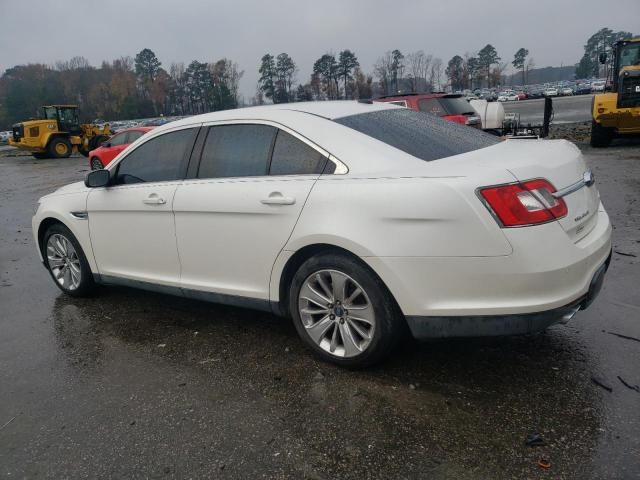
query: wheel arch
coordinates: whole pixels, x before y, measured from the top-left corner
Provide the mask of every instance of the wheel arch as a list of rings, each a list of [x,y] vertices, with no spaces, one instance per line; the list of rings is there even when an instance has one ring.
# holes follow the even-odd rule
[[[48,228],[55,224],[60,224],[70,230],[80,245],[83,251],[92,272],[97,273],[97,266],[95,262],[92,245],[89,236],[87,220],[78,220],[76,221],[65,218],[57,213],[51,211],[47,211],[37,225],[33,225],[35,234],[35,238],[37,242],[37,249],[43,262],[45,257],[44,244],[44,236]]]
[[[390,296],[398,312],[402,313],[395,297],[380,275],[366,262],[359,256],[347,248],[330,243],[313,243],[304,246],[295,251],[292,255],[288,257],[279,271],[275,284],[278,296],[272,303],[275,307],[273,312],[284,317],[290,318],[290,313],[288,309],[289,299],[289,288],[295,274],[299,268],[305,261],[314,256],[325,253],[336,253],[348,256],[356,261],[360,264],[379,280],[381,284]]]

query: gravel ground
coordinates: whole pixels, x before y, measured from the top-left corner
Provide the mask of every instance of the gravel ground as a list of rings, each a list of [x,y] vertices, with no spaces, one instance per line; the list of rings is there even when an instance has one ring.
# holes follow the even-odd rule
[[[313,479],[640,478],[640,392],[628,387],[640,384],[640,203],[640,142],[620,141],[609,149],[595,150],[580,142],[614,224],[614,256],[602,293],[589,310],[580,313],[567,325],[554,327],[539,335],[500,339],[409,343],[388,362],[364,372],[343,371],[318,361],[303,348],[291,323],[267,314],[121,288],[104,288],[92,299],[74,299],[61,295],[37,260],[29,223],[37,198],[59,186],[82,178],[88,170],[85,158],[37,161],[20,155],[0,158],[0,399],[0,478],[300,478]],[[524,439],[533,432],[542,435],[544,446],[526,447]],[[543,456],[551,463],[548,470],[538,465]]]

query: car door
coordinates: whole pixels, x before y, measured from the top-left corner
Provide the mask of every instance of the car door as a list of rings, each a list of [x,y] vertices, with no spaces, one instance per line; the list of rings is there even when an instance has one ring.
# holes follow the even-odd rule
[[[180,268],[176,244],[174,219],[172,205],[177,186],[184,177],[188,160],[198,128],[189,127],[173,130],[151,138],[137,147],[111,168],[112,184],[104,188],[92,189],[87,198],[87,209],[92,247],[99,274],[108,280],[126,279],[139,282],[179,286]]]
[[[266,124],[245,124],[210,125],[203,144],[198,171],[178,187],[174,201],[177,241],[182,266],[181,281],[185,294],[198,298],[205,298],[236,304],[258,307],[268,305],[270,273],[276,258],[288,240],[312,187],[327,162],[327,154],[305,142],[293,132],[288,132]],[[257,303],[247,299],[258,299]]]

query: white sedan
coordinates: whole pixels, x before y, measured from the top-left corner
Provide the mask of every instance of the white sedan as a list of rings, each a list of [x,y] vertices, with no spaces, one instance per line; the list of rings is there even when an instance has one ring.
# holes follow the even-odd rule
[[[516,92],[511,91],[507,91],[505,92],[501,92],[498,96],[497,101],[499,102],[514,101],[519,101],[520,98]]]
[[[542,330],[551,324],[571,318],[580,309],[588,306],[600,289],[611,253],[611,227],[591,174],[578,148],[563,140],[506,140],[426,114],[387,104],[345,101],[289,104],[224,111],[184,119],[159,127],[132,144],[105,169],[90,172],[85,181],[68,185],[40,199],[32,224],[39,255],[56,285],[70,296],[86,295],[98,284],[123,285],[269,311],[292,318],[303,341],[322,358],[347,367],[367,366],[390,354],[407,328],[417,338],[518,334]]]

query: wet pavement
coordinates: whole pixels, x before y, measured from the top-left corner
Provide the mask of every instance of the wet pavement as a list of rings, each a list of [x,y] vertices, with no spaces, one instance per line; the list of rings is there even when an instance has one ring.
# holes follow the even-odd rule
[[[317,361],[301,344],[291,323],[267,314],[121,288],[104,288],[92,299],[74,299],[61,294],[37,259],[31,235],[30,221],[36,198],[64,184],[83,178],[87,171],[84,158],[36,161],[28,157],[0,157],[0,478],[288,478],[313,479],[640,478],[640,392],[627,387],[640,384],[640,340],[640,308],[640,142],[598,151],[584,147],[614,225],[615,253],[602,293],[589,310],[579,313],[570,323],[533,336],[501,339],[444,341],[416,344],[409,342],[389,361],[368,371],[346,371]],[[526,435],[539,432],[546,444],[536,447],[525,446]],[[541,456],[551,463],[547,470],[538,465]],[[594,384],[592,377],[612,390]]]

